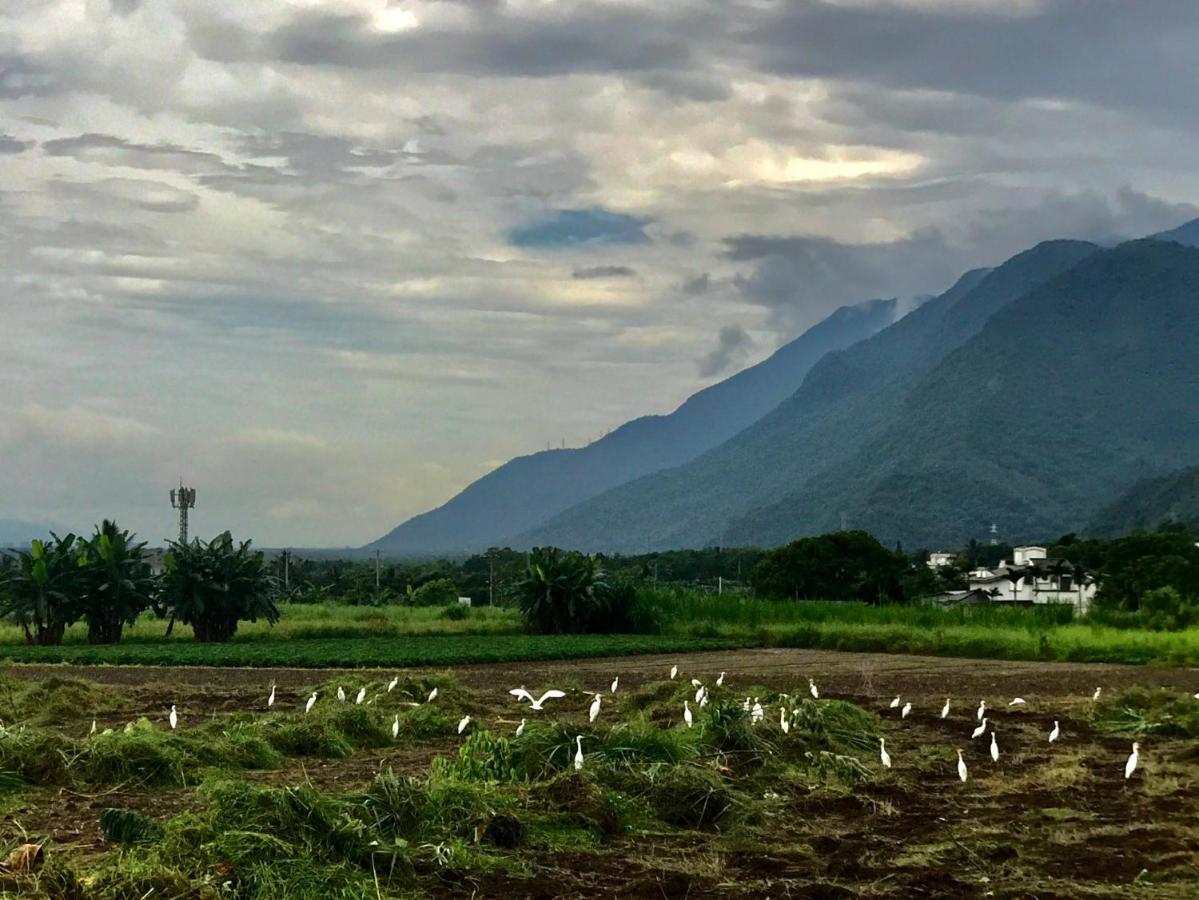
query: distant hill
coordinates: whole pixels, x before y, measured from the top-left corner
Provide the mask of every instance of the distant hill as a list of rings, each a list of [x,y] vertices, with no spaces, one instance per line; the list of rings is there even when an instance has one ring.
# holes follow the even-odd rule
[[[893,323],[897,302],[890,298],[842,308],[759,363],[693,395],[671,414],[636,418],[584,448],[545,451],[513,459],[472,484],[441,507],[410,519],[365,549],[411,555],[447,553],[482,549],[501,542],[508,536],[539,526],[555,515],[610,488],[660,470],[685,463],[751,425],[793,393],[816,362],[830,352],[850,346]]]
[[[995,314],[1040,285],[1100,251],[1095,245],[1076,241],[1050,241],[1025,251],[993,270],[969,273],[950,289],[871,338],[822,359],[790,398],[749,428],[691,462],[623,485],[567,510],[542,527],[514,537],[511,545],[553,544],[590,550],[641,552],[652,549],[754,543],[773,546],[798,536],[840,528],[844,511],[847,525],[866,528],[858,503],[848,508],[838,496],[822,498],[819,506],[797,492],[843,471],[866,484],[874,481],[874,471],[843,468],[891,427],[917,385],[955,350],[973,339]],[[953,396],[931,399],[934,408],[905,415],[936,415],[936,407],[955,403]],[[969,479],[963,467],[958,478]]]
[[[1153,235],[1153,239],[1175,242],[1194,247],[1199,247],[1199,219],[1195,219],[1181,225],[1176,228]]]
[[[1141,479],[1096,514],[1084,530],[1086,534],[1101,537],[1117,537],[1141,530],[1151,530],[1164,523],[1177,523],[1186,525],[1194,532],[1199,533],[1199,465],[1184,468],[1160,477]]]
[[[750,511],[729,530],[734,542],[769,543],[835,526],[840,515],[888,543],[899,540],[911,546],[958,546],[993,522],[1014,539],[1078,530],[1138,478],[1173,471],[1199,458],[1199,419],[1193,409],[1199,393],[1199,249],[1143,239],[1093,255],[997,312],[982,331],[926,375],[892,409],[887,420],[856,453],[771,506]]]

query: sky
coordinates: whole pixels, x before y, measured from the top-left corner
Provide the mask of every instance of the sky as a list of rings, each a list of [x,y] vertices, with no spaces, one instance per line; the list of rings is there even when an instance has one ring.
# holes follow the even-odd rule
[[[553,446],[580,446],[633,416],[670,410],[697,389],[756,362],[843,304],[940,292],[966,269],[995,264],[1044,238],[1111,240],[1164,230],[1199,215],[1198,7],[1190,0],[694,0],[404,0],[293,0],[243,4],[192,0],[4,0],[0,26],[0,516],[79,529],[111,516],[156,544],[175,531],[167,491],[182,478],[198,492],[192,532],[208,537],[227,528],[264,546],[358,546],[447,498],[508,458]]]

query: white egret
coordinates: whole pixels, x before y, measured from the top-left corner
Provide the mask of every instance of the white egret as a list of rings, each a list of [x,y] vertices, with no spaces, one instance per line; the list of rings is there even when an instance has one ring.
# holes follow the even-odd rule
[[[706,692],[706,688],[700,684],[695,693],[694,700],[697,704],[701,702]]]
[[[389,683],[386,689],[388,693],[392,692],[398,684],[398,676],[395,676]]]
[[[751,722],[756,724],[764,719],[764,710],[760,703],[756,698],[751,711]]]
[[[1199,692],[1198,692],[1193,695],[1193,696],[1195,699],[1199,699]]]
[[[947,697],[944,705],[941,711],[940,718],[944,719],[948,717],[950,710],[950,698]]]
[[[992,726],[991,734],[990,753],[993,762],[998,762],[999,756],[999,748],[998,748],[994,726]]]
[[[707,706],[709,702],[709,694],[705,689],[701,698],[700,697],[699,706],[702,708]]]
[[[1100,699],[1102,691],[1102,687],[1097,687],[1094,692],[1092,696],[1092,701],[1096,702]]]
[[[524,732],[527,722],[523,717],[514,735],[519,738]]]
[[[576,738],[577,750],[574,759],[574,767],[576,771],[581,770],[583,766],[584,758],[583,752],[581,746],[582,736],[578,735]]]
[[[899,708],[901,704],[901,696],[897,695],[889,704],[889,708],[894,709]]]
[[[178,720],[178,716],[175,705],[172,705],[168,718],[171,729],[173,730],[177,728]]]
[[[398,738],[399,728],[399,717],[396,713],[391,729],[391,733],[394,740]]]
[[[702,685],[702,681],[697,678],[693,678],[690,682],[692,686],[697,688]]]
[[[692,727],[693,723],[693,715],[689,706],[689,702],[685,699],[684,704],[683,718],[685,723],[688,728]]]
[[[819,699],[819,693],[818,689],[813,680],[814,679],[809,678],[809,689],[811,696],[815,699]]]
[[[678,665],[673,665],[670,671],[670,679],[673,680],[675,679],[678,673]]]
[[[750,698],[747,696],[744,700],[742,705],[743,711],[748,712],[750,711],[750,707],[751,703]]]
[[[906,718],[910,713],[912,709],[912,705],[911,702],[906,702],[903,707],[901,711],[901,718]]]
[[[1132,745],[1132,751],[1126,763],[1124,771],[1124,779],[1129,779],[1137,767],[1139,760],[1139,744],[1135,742]]]
[[[1026,705],[1026,701],[1020,697],[1016,697],[1009,702],[1007,706],[1019,706]]]
[[[891,768],[892,766],[891,758],[885,747],[885,738],[880,735],[880,756],[883,767],[887,768]]]
[[[437,698],[439,691],[437,687],[434,687],[428,695],[426,702],[431,702]]]
[[[975,728],[971,735],[971,740],[975,739],[986,732],[988,719],[984,717],[980,724]]]
[[[318,695],[315,690],[311,695],[306,703],[305,708],[305,714],[309,713],[315,704]]]
[[[534,698],[524,687],[510,690],[509,693],[521,700],[526,700],[530,702],[532,711],[538,711],[542,710],[544,702],[550,699],[565,698],[565,694],[562,690],[553,689],[545,691],[539,698]],[[599,695],[596,695],[596,701],[593,701],[593,706],[598,703],[598,699]]]
[[[723,686],[724,679],[726,672],[722,671],[716,680],[715,684],[719,687]],[[1195,696],[1199,699],[1199,693]]]
[[[459,722],[457,728],[457,732],[460,736],[464,731],[471,721],[471,717],[469,715],[465,715]]]
[[[97,723],[95,719],[93,719],[90,730],[89,734],[94,735],[97,730]]]
[[[981,700],[977,711],[976,718],[981,721],[984,718],[986,710],[986,705],[985,700]]]
[[[366,689],[364,685],[359,691],[356,696],[355,705],[361,705],[366,697]]]
[[[602,699],[601,695],[597,693],[594,697],[589,710],[589,722],[594,723],[598,717],[600,712]]]
[[[1060,727],[1059,722],[1055,719],[1054,726],[1048,737],[1048,742],[1051,743],[1057,741],[1060,736]]]
[[[968,772],[967,767],[962,756],[962,750],[958,748],[957,752],[958,756],[957,769],[959,778],[962,782],[966,782],[968,778]]]
[[[790,730],[790,723],[787,716],[785,707],[780,707],[780,727],[784,734],[788,734]]]
[[[276,686],[274,682],[272,682],[267,702],[268,709],[274,706],[276,698]]]
[[[340,685],[337,690],[337,698],[340,702],[344,702],[346,699],[346,695],[344,690]]]
[[[616,676],[611,683],[610,688],[610,692],[614,694],[617,692],[619,684],[619,676]]]

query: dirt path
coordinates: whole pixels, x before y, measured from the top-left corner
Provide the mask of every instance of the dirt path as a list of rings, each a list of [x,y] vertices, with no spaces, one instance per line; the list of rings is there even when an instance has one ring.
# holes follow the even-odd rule
[[[500,691],[518,685],[550,685],[563,679],[606,684],[617,674],[628,688],[663,679],[671,667],[678,664],[681,678],[712,678],[724,670],[728,683],[775,685],[803,683],[811,676],[829,693],[883,697],[901,694],[913,699],[941,698],[947,694],[974,698],[1012,696],[1089,697],[1097,686],[1113,692],[1135,684],[1199,691],[1199,670],[1104,664],[985,660],[905,655],[786,649],[755,649],[687,654],[654,655],[541,662],[463,665],[448,667],[463,684],[475,689]],[[343,669],[247,668],[42,665],[8,665],[0,673],[16,678],[41,679],[51,675],[78,677],[113,686],[179,685],[220,695],[243,695],[249,686],[276,683],[281,697],[299,697],[312,685],[347,672]]]

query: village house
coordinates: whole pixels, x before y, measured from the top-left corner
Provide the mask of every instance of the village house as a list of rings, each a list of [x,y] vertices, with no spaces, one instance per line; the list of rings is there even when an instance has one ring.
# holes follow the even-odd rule
[[[1008,603],[1020,605],[1035,605],[1057,603],[1071,604],[1080,613],[1086,613],[1097,589],[1096,580],[1067,560],[1048,558],[1046,548],[1038,546],[1023,546],[1014,548],[1012,561],[1002,561],[998,566],[977,568],[968,573],[969,592],[985,592],[994,603]]]

